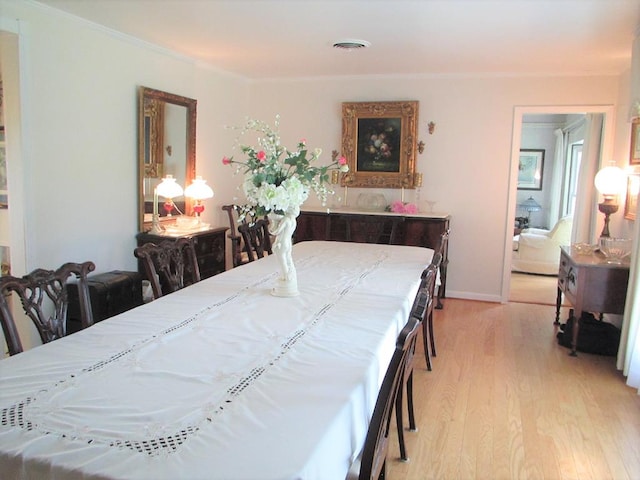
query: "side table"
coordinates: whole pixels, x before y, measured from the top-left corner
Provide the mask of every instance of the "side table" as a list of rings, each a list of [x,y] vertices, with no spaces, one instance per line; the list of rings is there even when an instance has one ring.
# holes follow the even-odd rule
[[[574,307],[573,311],[574,325],[571,351],[570,355],[576,356],[577,341],[580,321],[583,312],[620,314],[624,311],[629,275],[629,262],[628,257],[623,264],[614,264],[608,263],[604,255],[599,252],[588,254],[580,254],[570,247],[562,245],[558,279],[555,325],[559,324],[560,309],[563,293]]]

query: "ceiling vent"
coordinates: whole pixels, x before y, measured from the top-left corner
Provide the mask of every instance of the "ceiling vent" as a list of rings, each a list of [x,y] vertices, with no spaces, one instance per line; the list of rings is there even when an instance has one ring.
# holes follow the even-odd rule
[[[335,48],[347,50],[355,50],[368,47],[371,45],[368,41],[356,39],[343,39],[333,43],[333,47]]]

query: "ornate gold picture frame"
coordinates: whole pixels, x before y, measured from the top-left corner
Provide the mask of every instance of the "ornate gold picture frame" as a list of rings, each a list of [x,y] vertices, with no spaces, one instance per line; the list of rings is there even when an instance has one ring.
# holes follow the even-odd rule
[[[348,161],[349,172],[341,177],[341,185],[351,187],[394,188],[415,188],[415,168],[417,143],[418,101],[389,101],[385,102],[343,102],[342,107],[342,153]]]
[[[631,165],[640,165],[640,118],[637,118],[632,121],[631,132],[630,152],[629,163]]]
[[[624,212],[624,219],[634,220],[636,219],[637,213],[638,192],[640,191],[640,174],[635,173],[627,175],[627,183],[626,198]]]

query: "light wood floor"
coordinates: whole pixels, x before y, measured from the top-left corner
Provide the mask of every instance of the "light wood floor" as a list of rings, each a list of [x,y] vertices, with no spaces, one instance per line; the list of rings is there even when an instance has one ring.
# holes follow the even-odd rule
[[[540,304],[547,305],[555,305],[557,297],[557,286],[558,280],[557,276],[537,275],[516,272],[512,272],[510,280],[510,292],[509,301],[514,302]],[[564,297],[562,302],[566,306],[570,304]]]
[[[418,431],[405,434],[410,461],[400,463],[396,430],[391,432],[388,472],[388,479],[581,479],[640,479],[640,397],[635,390],[627,386],[622,375],[615,367],[615,358],[579,353],[577,358],[569,357],[567,349],[557,344],[553,322],[556,307],[518,303],[502,304],[446,299],[444,310],[436,311],[434,318],[438,356],[433,359],[433,372],[425,371],[423,355],[414,376],[414,392]],[[566,319],[569,310],[563,307],[562,320]]]

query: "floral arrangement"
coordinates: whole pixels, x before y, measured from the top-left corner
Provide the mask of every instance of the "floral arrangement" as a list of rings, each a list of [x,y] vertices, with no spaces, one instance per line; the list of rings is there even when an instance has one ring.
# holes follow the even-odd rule
[[[309,152],[304,139],[299,140],[295,151],[290,151],[281,145],[278,130],[280,116],[276,116],[274,128],[262,121],[249,119],[243,127],[230,127],[240,129],[236,144],[247,158],[246,161],[238,161],[231,157],[223,157],[222,161],[224,165],[237,165],[237,173],[243,172],[245,176],[242,187],[248,201],[247,205],[240,207],[239,216],[243,218],[248,215],[255,218],[271,213],[283,215],[296,209],[308,198],[309,191],[313,190],[324,205],[328,195],[333,192],[328,186],[331,170],[349,172],[346,157],[335,155],[331,164],[323,166],[314,166],[321,153],[319,147]],[[241,144],[239,139],[250,131],[258,132],[257,147]]]
[[[398,213],[405,213],[414,214],[418,212],[418,208],[415,204],[399,201],[394,201],[388,208],[391,212]]]

